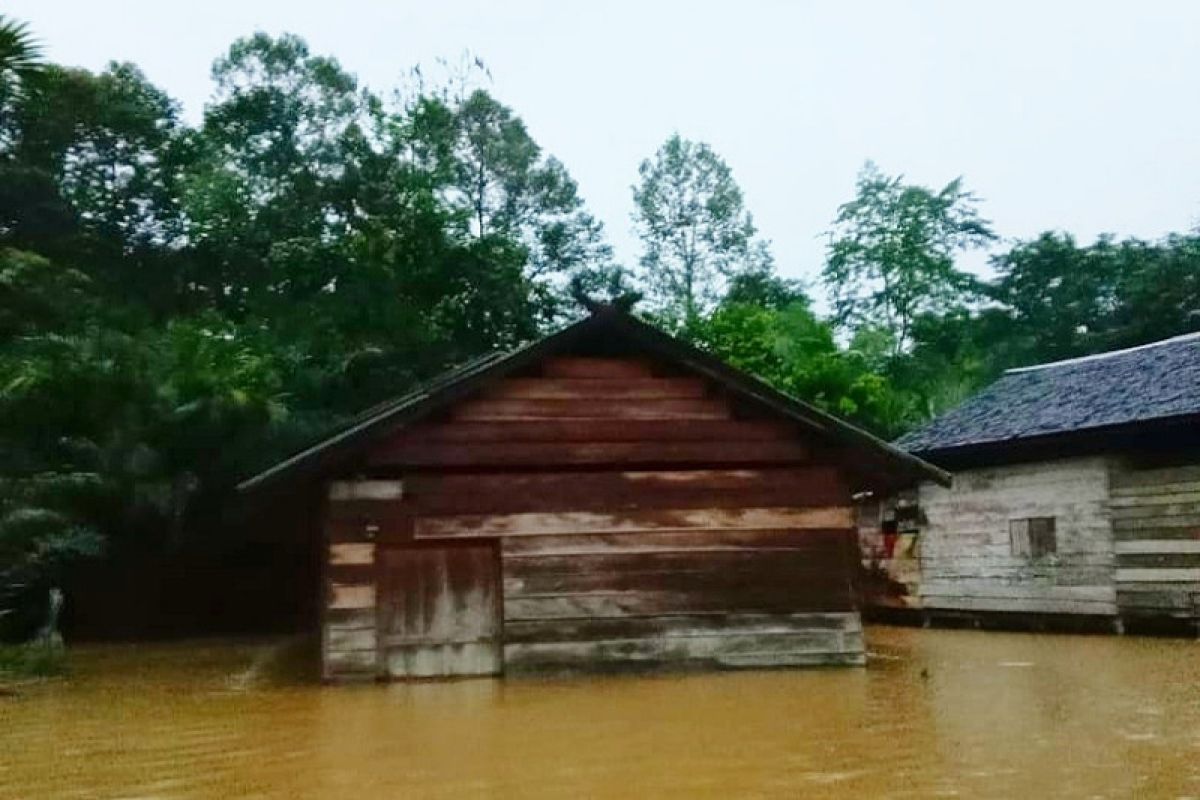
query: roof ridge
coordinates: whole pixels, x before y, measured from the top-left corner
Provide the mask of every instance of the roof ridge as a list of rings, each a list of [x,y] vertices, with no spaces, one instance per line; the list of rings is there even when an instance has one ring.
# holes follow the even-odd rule
[[[1136,346],[1050,362],[1005,370],[1004,374],[1016,374],[1104,359],[1142,350],[1154,348],[1174,343],[1193,340],[1200,340],[1200,331],[1173,336],[1165,339]]]

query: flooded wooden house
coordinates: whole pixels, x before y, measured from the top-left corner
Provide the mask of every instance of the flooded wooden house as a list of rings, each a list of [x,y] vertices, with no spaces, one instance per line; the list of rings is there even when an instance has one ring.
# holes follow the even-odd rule
[[[924,482],[908,515],[914,540],[907,548],[916,553],[920,578],[908,580],[909,604],[932,616],[969,616],[981,621],[1082,624],[1115,630],[1156,628],[1195,631],[1200,623],[1200,335],[1189,335],[1135,348],[1010,371],[987,390],[896,444],[954,473],[953,487]],[[896,552],[888,554],[898,565],[904,557]]]
[[[762,383],[622,312],[604,306],[578,323],[516,352],[479,361],[364,414],[351,425],[242,484],[244,492],[270,492],[299,507],[319,497],[322,662],[325,678],[414,678],[547,671],[855,665],[864,663],[863,635],[854,592],[857,559],[852,497],[858,491],[888,492],[926,480],[947,480],[941,471]]]

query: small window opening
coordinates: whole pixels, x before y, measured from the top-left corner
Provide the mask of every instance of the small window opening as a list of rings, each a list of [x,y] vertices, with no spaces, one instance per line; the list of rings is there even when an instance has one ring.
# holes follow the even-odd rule
[[[1042,558],[1057,553],[1056,530],[1056,519],[1052,517],[1031,517],[1010,520],[1010,543],[1012,554],[1032,559]]]

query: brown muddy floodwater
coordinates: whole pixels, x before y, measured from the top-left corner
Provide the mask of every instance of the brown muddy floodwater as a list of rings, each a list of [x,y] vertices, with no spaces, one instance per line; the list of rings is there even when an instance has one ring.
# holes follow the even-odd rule
[[[730,673],[655,677],[481,680],[435,684],[322,687],[295,677],[304,663],[292,644],[253,642],[86,646],[74,650],[71,677],[26,688],[0,700],[0,798],[450,798],[867,797],[1168,798],[1200,797],[1200,641],[871,628],[867,639],[873,656],[867,669]]]

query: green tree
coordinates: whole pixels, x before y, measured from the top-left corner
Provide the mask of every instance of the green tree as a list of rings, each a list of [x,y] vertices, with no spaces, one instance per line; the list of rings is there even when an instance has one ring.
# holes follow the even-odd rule
[[[10,160],[0,166],[4,178],[11,178],[20,189],[11,195],[0,191],[0,214],[9,220],[8,240],[16,246],[35,249],[59,263],[84,271],[96,280],[98,289],[122,298],[134,292],[159,316],[171,310],[176,299],[178,275],[168,254],[182,244],[183,221],[177,200],[180,133],[177,104],[129,64],[112,64],[100,74],[48,65],[30,83],[33,90],[19,111]],[[17,192],[30,190],[38,200],[31,203]]]
[[[39,70],[42,64],[42,48],[29,29],[26,23],[19,22],[4,15],[0,15],[0,85],[8,91],[18,91],[21,83]]]
[[[770,272],[773,263],[766,243],[755,238],[757,231],[729,167],[707,144],[688,141],[676,134],[669,138],[653,157],[639,166],[640,183],[633,187],[635,225],[643,247],[639,276],[663,320],[675,325],[686,325],[712,309],[730,280],[743,273]]]
[[[869,161],[858,177],[856,198],[840,207],[830,234],[823,280],[833,300],[837,323],[853,328],[864,324],[883,325],[892,332],[895,356],[910,347],[913,323],[918,314],[943,312],[959,303],[973,288],[972,278],[955,267],[954,257],[959,251],[988,244],[996,238],[988,222],[979,216],[976,198],[956,179],[937,191],[905,183],[902,176],[887,176]]]
[[[742,293],[748,286],[735,283],[733,290],[711,314],[694,320],[687,333],[695,342],[734,366],[758,376],[778,389],[888,436],[902,432],[911,413],[886,378],[871,370],[868,360],[859,350],[839,348],[832,327],[812,312],[807,298],[793,285],[777,284],[769,295],[777,300],[785,298],[779,290],[787,290],[791,299],[784,303],[760,304],[753,294]],[[761,282],[750,282],[751,286],[762,288]]]
[[[450,177],[448,197],[473,238],[501,237],[520,244],[526,251],[525,278],[547,291],[546,302],[561,302],[564,287],[579,272],[606,266],[611,269],[612,254],[601,223],[587,212],[577,186],[561,162],[545,154],[516,114],[481,88],[450,102],[448,119],[427,97],[422,110],[423,152],[438,154],[439,159],[450,166],[444,170]],[[452,141],[437,144],[438,137],[453,136]]]
[[[213,66],[216,93],[193,145],[197,151],[186,177],[183,199],[190,224],[189,235],[196,257],[194,284],[206,293],[208,303],[235,313],[284,314],[328,289],[346,264],[338,249],[355,210],[353,197],[345,191],[344,180],[356,170],[354,145],[361,139],[371,99],[359,93],[356,82],[335,60],[311,54],[303,41],[289,34],[276,38],[260,33],[236,42]]]
[[[1071,235],[1048,232],[1029,242],[1018,242],[1008,251],[991,259],[997,278],[988,293],[1007,309],[1012,320],[1012,333],[1029,360],[1038,361],[1071,357],[1101,347],[1117,303],[1117,261],[1111,257],[1113,244],[1110,239],[1101,239],[1095,248],[1081,248]]]
[[[1011,321],[1011,335],[1021,348],[1026,362],[1047,361],[1140,344],[1200,329],[1200,237],[1176,234],[1158,242],[1100,236],[1092,245],[1080,246],[1069,234],[1047,232],[1032,240],[1019,243],[991,260],[997,276],[988,293],[1008,310]]]
[[[43,66],[41,45],[34,37],[27,25],[4,15],[0,15],[0,150],[5,144],[5,133],[10,129],[9,118],[25,94],[29,81],[36,76]]]
[[[1114,326],[1120,333],[1116,346],[1129,346],[1200,330],[1200,231],[1186,234],[1172,234],[1150,247],[1136,241],[1123,242],[1120,249],[1123,265],[1118,271],[1118,304],[1114,316]]]

